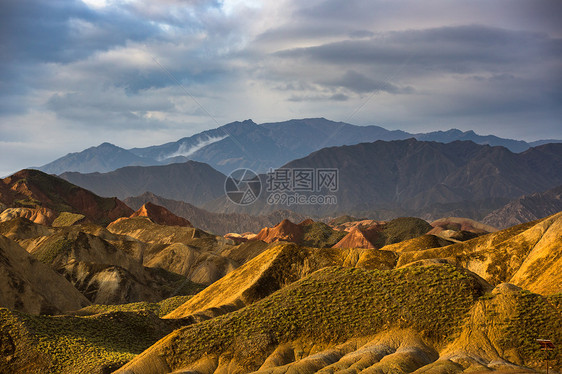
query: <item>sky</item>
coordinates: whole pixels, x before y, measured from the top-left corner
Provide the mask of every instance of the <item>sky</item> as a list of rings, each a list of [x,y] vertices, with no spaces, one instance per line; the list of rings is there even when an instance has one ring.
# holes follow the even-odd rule
[[[43,165],[70,152],[76,152],[107,141],[127,149],[165,143],[234,121],[251,119],[259,123],[318,117],[360,125],[374,125],[416,133],[455,128],[521,140],[562,139],[562,2],[555,0],[471,0],[463,1],[441,0],[275,0],[156,0],[1,0],[0,5],[0,175],[6,175],[26,167]]]

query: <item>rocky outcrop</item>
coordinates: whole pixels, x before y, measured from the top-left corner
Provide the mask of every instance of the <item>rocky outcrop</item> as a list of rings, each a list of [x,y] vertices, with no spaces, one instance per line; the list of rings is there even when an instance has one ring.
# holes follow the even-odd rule
[[[278,241],[287,241],[296,243],[300,243],[303,238],[303,230],[301,226],[293,223],[287,219],[285,219],[275,226],[271,228],[267,227],[262,229],[252,240],[261,240],[267,243],[270,243]]]
[[[56,218],[56,213],[50,209],[38,207],[39,208],[24,208],[21,207],[17,208],[8,208],[3,211],[0,215],[0,222],[8,221],[17,218],[24,218],[29,220],[35,223],[46,225],[50,224]]]
[[[140,208],[131,215],[130,218],[139,217],[145,217],[150,218],[154,222],[161,225],[176,226],[193,227],[191,223],[186,219],[182,217],[177,216],[172,213],[167,209],[161,206],[148,202]]]
[[[8,207],[18,209],[9,213],[2,213],[28,218],[38,223],[49,224],[62,212],[70,212],[84,215],[89,221],[101,224],[106,224],[120,217],[128,216],[134,212],[117,198],[103,198],[53,175],[49,175],[37,170],[27,169],[18,172],[0,181],[0,201]]]
[[[355,227],[351,229],[347,235],[334,245],[334,248],[359,248],[372,249],[376,248],[375,243],[380,235],[380,230],[378,226],[371,228],[363,228]]]

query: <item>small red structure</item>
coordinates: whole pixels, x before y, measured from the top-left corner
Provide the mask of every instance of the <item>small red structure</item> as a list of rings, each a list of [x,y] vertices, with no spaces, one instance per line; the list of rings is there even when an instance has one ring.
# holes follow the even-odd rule
[[[547,339],[536,339],[537,343],[541,344],[541,350],[545,351],[546,369],[546,373],[548,374],[549,370],[548,359],[548,352],[553,350],[556,348],[555,347],[552,341]]]

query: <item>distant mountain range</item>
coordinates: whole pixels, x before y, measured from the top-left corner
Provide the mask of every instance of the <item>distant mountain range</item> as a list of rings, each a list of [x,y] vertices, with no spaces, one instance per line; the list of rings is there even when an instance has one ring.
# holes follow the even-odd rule
[[[147,167],[133,166],[126,167],[107,173],[95,173],[83,174],[75,172],[69,172],[59,175],[64,179],[76,185],[83,186],[93,192],[102,196],[115,196],[121,199],[132,196],[137,196],[149,191],[166,198],[190,202],[196,205],[200,205],[210,200],[218,198],[224,194],[224,184],[225,176],[208,165],[203,163],[192,161],[160,166],[151,166]]]
[[[488,214],[483,220],[484,223],[500,228],[506,228],[515,225],[532,221],[543,218],[562,211],[562,185],[542,193],[535,193],[523,196],[511,201],[504,206]]]
[[[286,164],[285,168],[336,168],[339,172],[339,189],[332,194],[337,198],[337,204],[308,204],[294,205],[268,204],[266,192],[253,204],[246,206],[234,205],[224,194],[225,176],[208,165],[193,161],[162,166],[140,167],[125,167],[109,173],[65,173],[60,176],[73,183],[103,196],[116,196],[122,199],[149,191],[165,199],[185,201],[212,212],[221,213],[243,213],[256,216],[270,213],[277,210],[290,209],[302,215],[320,217],[352,214],[377,219],[388,219],[409,214],[431,220],[446,216],[460,216],[479,220],[519,196],[547,190],[562,184],[562,174],[558,168],[562,163],[562,144],[548,144],[532,148],[522,153],[514,153],[505,148],[476,144],[470,141],[457,141],[447,144],[410,139],[388,142],[384,141],[326,148]],[[261,174],[263,190],[267,188],[267,175]]]
[[[337,197],[337,204],[326,204],[294,205],[289,208],[299,213],[319,216],[351,214],[377,219],[386,219],[401,215],[414,215],[430,220],[449,215],[480,219],[493,210],[502,206],[513,198],[526,194],[553,188],[562,182],[562,174],[559,167],[562,163],[562,144],[548,144],[532,148],[519,154],[513,153],[506,148],[485,146],[466,141],[457,141],[452,143],[422,142],[410,139],[400,141],[364,143],[358,145],[326,148],[286,164],[284,168],[302,169],[313,168],[335,168],[339,170],[339,189],[332,194]],[[225,198],[206,203],[204,207],[209,210],[223,212],[243,211],[247,213],[266,212],[283,206],[267,204],[267,194],[263,194],[257,202],[246,207],[235,205]],[[267,185],[266,176],[262,176],[262,184]]]
[[[184,138],[174,142],[142,148],[124,149],[108,143],[104,143],[77,153],[71,153],[37,169],[53,174],[60,174],[68,171],[86,173],[112,171],[125,166],[139,166],[162,165],[192,160],[207,163],[217,170],[227,174],[240,167],[250,168],[257,172],[265,172],[270,168],[276,168],[291,161],[326,147],[357,144],[363,142],[372,142],[378,140],[401,140],[409,138],[447,143],[459,140],[469,140],[479,144],[487,144],[493,146],[503,146],[516,153],[524,151],[531,147],[559,140],[545,140],[529,143],[522,141],[500,138],[492,135],[482,136],[471,131],[463,132],[456,129],[426,133],[414,134],[398,130],[390,131],[378,126],[360,126],[318,118],[298,119],[275,123],[267,123],[259,125],[250,120],[234,122]]]

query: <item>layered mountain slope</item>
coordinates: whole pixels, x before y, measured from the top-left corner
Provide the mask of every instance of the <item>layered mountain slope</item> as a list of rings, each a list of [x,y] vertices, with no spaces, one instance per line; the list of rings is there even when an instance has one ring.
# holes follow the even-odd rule
[[[167,318],[178,318],[187,317],[199,313],[206,313],[212,316],[240,308],[264,297],[290,283],[299,279],[303,276],[323,267],[343,263],[337,251],[325,251],[317,249],[310,249],[287,243],[282,243],[267,250],[254,258],[235,271],[214,283],[167,316]]]
[[[72,213],[68,212],[61,212],[57,217],[51,224],[52,227],[65,227],[70,226],[81,223],[86,223],[87,221],[85,216],[81,214]]]
[[[390,269],[395,266],[397,258],[393,253],[386,251],[369,251],[361,249],[313,248],[300,246],[293,243],[282,242],[276,245],[271,245],[259,254],[243,265],[211,285],[166,317],[171,318],[184,318],[196,314],[212,316],[230,311],[252,303],[265,297],[279,289],[319,269],[329,266],[339,265],[372,269]]]
[[[345,232],[338,231],[333,229],[325,223],[312,221],[312,219],[308,219],[296,224],[287,219],[272,227],[266,227],[260,230],[257,235],[248,240],[256,240],[263,241],[267,243],[271,243],[279,241],[286,241],[308,246],[320,248],[333,246],[337,243],[346,235]]]
[[[335,230],[323,222],[317,222],[310,220],[299,223],[303,230],[303,238],[302,245],[307,246],[320,248],[327,247],[332,247],[342,239],[346,234],[343,232]]]
[[[544,289],[545,297],[501,283],[507,280],[526,282],[537,290],[546,284],[535,277],[537,271],[559,284],[556,274],[559,268],[559,215],[535,223],[481,236],[470,241],[436,249],[425,249],[446,244],[444,240],[432,235],[424,235],[377,249],[309,248],[290,243],[267,244],[256,241],[235,246],[207,234],[192,238],[195,229],[175,226],[168,232],[146,218],[137,217],[117,222],[130,241],[149,238],[148,231],[155,230],[154,242],[145,244],[141,257],[154,258],[167,249],[181,253],[188,247],[209,249],[242,265],[182,304],[166,316],[171,324],[178,317],[187,325],[156,343],[154,334],[142,344],[155,344],[124,367],[123,372],[245,372],[332,372],[337,370],[403,373],[412,371],[457,373],[496,370],[526,372],[525,367],[537,367],[541,358],[535,342],[536,336],[560,340],[562,299],[556,290]],[[68,325],[82,332],[83,345],[89,348],[81,352],[87,371],[116,369],[139,352],[129,337],[134,335],[123,330],[117,342],[90,332],[83,324],[68,320],[55,328],[65,335]],[[79,372],[81,368],[71,367],[74,339],[58,339],[56,344],[48,337],[49,344],[41,346],[42,356],[28,360],[48,372]],[[9,371],[35,350],[23,347],[37,345],[35,339],[50,328],[47,319],[26,332],[27,344],[19,337],[2,341],[1,357],[13,356],[17,359],[0,360]],[[149,317],[137,317],[142,310],[162,313],[162,308],[141,303],[136,305],[90,307],[84,313],[90,315],[96,311],[133,311],[138,331],[146,330],[144,323],[159,325]],[[483,261],[494,254],[500,255],[500,269],[487,278],[499,285],[494,289],[483,279],[464,269],[446,264],[451,262],[482,270],[475,261]],[[0,225],[6,233],[20,233],[31,241],[41,230],[39,225]],[[92,225],[80,225],[80,230],[117,242],[126,237]],[[3,314],[0,321],[11,338],[18,322]],[[128,321],[130,314],[111,312],[106,319],[120,323]],[[405,226],[399,224],[390,236],[402,241]],[[469,243],[478,243],[482,252],[471,252]],[[413,228],[429,225],[413,219]],[[169,264],[175,264],[180,257],[172,255]],[[48,364],[52,358],[65,368]],[[313,222],[306,221],[296,226],[309,227]],[[463,250],[444,255],[461,245]],[[559,365],[560,356],[554,355],[554,365]],[[172,236],[170,244],[158,242]],[[77,226],[54,231],[76,230]],[[438,256],[426,255],[435,250]]]
[[[432,222],[431,225],[434,228],[426,234],[432,235],[436,235],[448,240],[457,241],[464,241],[480,235],[498,231],[497,228],[466,218],[454,217],[449,217],[445,218],[442,218]]]
[[[149,244],[142,253],[142,261],[145,266],[160,268],[182,275],[197,283],[209,284],[219,279],[239,266],[239,262],[221,254],[221,252],[236,246],[233,241],[219,236],[215,236],[198,229],[190,227],[172,226],[159,225],[143,217],[135,217],[116,221],[108,226],[108,230],[115,234],[123,235]]]
[[[434,232],[429,233],[438,233],[444,230],[461,231],[465,231],[473,233],[478,235],[485,234],[498,231],[498,229],[492,226],[481,223],[470,219],[458,217],[445,217],[431,222],[431,226],[435,229]]]
[[[267,227],[262,229],[256,236],[253,240],[261,240],[267,243],[270,243],[278,241],[288,241],[296,243],[301,243],[303,239],[304,232],[302,227],[286,219],[275,226],[271,228]]]
[[[3,210],[0,214],[0,222],[5,222],[17,218],[21,218],[29,220],[39,224],[47,225],[53,222],[56,218],[56,212],[52,211],[51,209],[39,207],[30,208],[20,207],[16,207],[14,208],[8,208]]]
[[[70,212],[83,214],[89,221],[106,224],[120,217],[128,216],[134,212],[117,198],[103,198],[85,189],[81,188],[55,176],[49,175],[37,170],[22,170],[0,181],[0,201],[8,207],[19,209],[21,214],[15,215],[35,220],[39,223],[49,224],[57,217],[60,212]],[[12,215],[3,219],[16,218]]]
[[[483,220],[484,223],[501,228],[505,228],[543,218],[562,211],[562,185],[542,193],[536,193],[520,197],[510,202],[504,206],[488,214]]]
[[[516,367],[522,365],[534,368],[540,373],[544,367],[544,353],[539,349],[536,341],[537,337],[546,337],[557,342],[562,338],[562,298],[560,294],[548,297],[541,296],[507,283],[501,283],[490,293],[481,298],[471,309],[469,317],[464,322],[460,335],[440,353],[440,359],[427,368],[428,372],[456,363],[464,367],[469,366],[475,371],[487,372],[489,369],[515,373],[535,372]],[[561,354],[556,352],[550,356],[551,373],[553,368],[560,368]]]
[[[453,244],[453,242],[444,238],[429,234],[424,235],[420,236],[414,238],[405,240],[400,242],[383,246],[381,250],[391,251],[397,253],[407,252],[412,251],[418,251],[428,249],[443,247],[448,245]]]
[[[284,219],[288,219],[294,222],[298,222],[304,220],[306,216],[287,210],[281,210],[272,212],[266,215],[261,215],[255,216],[246,214],[232,213],[215,213],[202,209],[198,208],[193,205],[183,201],[166,199],[149,192],[141,195],[124,199],[124,202],[133,209],[138,209],[144,204],[149,202],[155,204],[165,207],[173,213],[190,221],[194,226],[203,230],[221,235],[229,233],[259,232],[264,227],[270,227],[275,225]]]
[[[127,269],[139,277],[143,270],[138,261],[129,256],[124,252],[116,248],[105,240],[97,236],[85,232],[79,227],[75,226],[66,228],[60,229],[31,251],[32,254],[39,260],[52,266],[53,268],[58,269],[73,261],[87,262],[91,263],[116,265]]]
[[[179,163],[161,166],[139,167],[124,167],[108,173],[96,173],[84,174],[69,172],[60,175],[63,179],[94,192],[102,196],[116,196],[121,199],[131,196],[136,196],[149,191],[165,198],[187,201],[197,205],[215,199],[224,194],[224,186],[225,176],[208,165],[193,161]]]
[[[171,244],[160,250],[154,253],[148,254],[145,258],[144,264],[149,267],[154,268],[161,268],[184,276],[193,282],[208,285],[220,279],[238,267],[240,265],[235,261],[214,251],[206,251],[198,248],[195,242],[191,241],[186,244],[180,243]]]
[[[384,221],[379,221],[362,218],[360,219],[355,218],[348,215],[344,215],[331,220],[328,223],[333,229],[341,231],[345,231],[349,232],[354,228],[363,228],[370,227],[375,225],[384,223]]]
[[[185,293],[192,284],[187,279],[181,276],[163,271],[156,271],[144,267],[141,261],[132,257],[109,242],[98,236],[88,233],[79,226],[74,226],[59,230],[42,241],[31,250],[31,254],[40,261],[50,266],[55,270],[63,275],[83,294],[93,303],[102,304],[118,304],[139,301],[157,301],[169,296],[174,292]]]
[[[5,307],[33,314],[51,314],[78,309],[89,304],[88,300],[73,287],[69,282],[46,265],[38,261],[17,244],[3,235],[0,235],[0,307]]]
[[[247,307],[220,317],[177,330],[151,347],[117,372],[124,373],[166,373],[174,371],[196,371],[208,373],[225,370],[232,372],[315,372],[341,360],[342,369],[356,364],[379,369],[388,372],[392,367],[395,373],[409,372],[432,362],[439,357],[438,351],[446,346],[446,339],[458,332],[466,314],[488,287],[468,273],[445,266],[430,267],[383,271],[373,271],[332,267],[318,271]],[[366,345],[371,347],[372,351],[351,353]],[[389,340],[389,329],[396,338]],[[435,313],[435,310],[447,310],[447,313]]]
[[[24,218],[15,218],[11,220],[0,222],[0,234],[20,243],[26,240],[41,237],[50,236],[54,231],[53,229],[43,225],[32,222]]]
[[[436,259],[443,259],[464,267],[474,272],[494,285],[504,282],[509,282],[533,292],[544,294],[554,294],[562,291],[562,212],[544,219],[520,225],[494,233],[487,234],[471,240],[445,247],[413,252],[402,253],[398,262],[398,266],[403,266],[420,261]]]
[[[10,221],[0,223],[0,234],[8,236],[22,246],[26,256],[32,255],[29,260],[42,266],[47,264],[50,271],[55,271],[62,275],[70,282],[69,286],[76,293],[80,292],[93,303],[111,304],[138,301],[158,301],[173,294],[190,294],[202,288],[181,275],[169,272],[164,269],[155,269],[144,267],[142,263],[144,254],[154,247],[162,249],[166,244],[157,243],[153,244],[145,243],[129,237],[113,234],[102,227],[91,224],[76,225],[60,228],[51,228],[31,222],[21,217]],[[43,287],[50,287],[47,282]]]
[[[148,243],[170,244],[180,242],[185,242],[195,238],[215,238],[215,236],[193,227],[171,226],[158,224],[145,217],[131,217],[133,218],[120,219],[108,224],[107,229],[114,234],[123,235]]]
[[[380,236],[380,228],[377,226],[366,228],[354,228],[344,237],[340,241],[333,246],[336,248],[361,248],[372,249],[376,248],[375,244]]]

